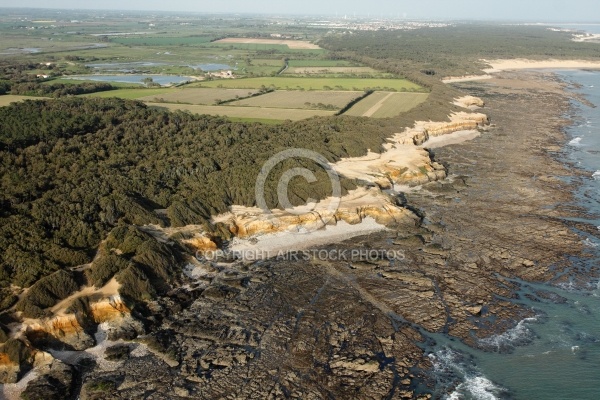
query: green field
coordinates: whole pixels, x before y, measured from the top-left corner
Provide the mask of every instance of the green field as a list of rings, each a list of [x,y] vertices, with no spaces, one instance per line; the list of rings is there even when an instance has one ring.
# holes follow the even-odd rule
[[[9,95],[4,95],[0,96],[0,107],[8,106],[10,104],[14,102],[18,102],[28,100],[39,100],[46,99],[48,98],[40,97],[27,96]]]
[[[326,55],[326,50],[320,49],[290,49],[287,45],[279,44],[246,43],[219,43],[213,42],[206,45],[214,48],[243,50],[253,52],[274,52],[288,54],[308,54],[318,56]]]
[[[379,72],[372,68],[368,67],[336,67],[322,67],[289,67],[285,72],[285,74],[317,75],[336,74],[364,74],[369,75],[378,74]]]
[[[279,120],[260,118],[252,118],[232,117],[228,117],[228,119],[234,122],[247,123],[259,123],[273,125],[280,124],[284,122],[285,121]]]
[[[364,94],[363,92],[345,91],[276,91],[256,97],[241,100],[230,103],[229,105],[259,107],[281,108],[298,109],[323,109],[323,106],[331,106],[328,108],[340,110],[354,99],[359,97]]]
[[[236,72],[243,75],[253,74],[256,76],[272,75],[276,73],[283,68],[284,62],[282,58],[276,59],[253,59],[249,57],[244,60],[240,60],[243,62],[238,63],[238,69]]]
[[[60,78],[44,81],[42,84],[46,85],[59,84],[71,85],[75,85],[83,83],[98,83],[98,81],[92,80],[76,79]],[[141,85],[132,83],[118,82],[110,82],[111,86],[116,87],[122,89],[139,89]]]
[[[176,37],[159,37],[139,36],[137,37],[118,37],[110,40],[112,42],[130,46],[191,46],[209,43],[213,38],[208,36]]]
[[[363,91],[368,89],[394,91],[422,91],[421,87],[407,80],[399,79],[371,79],[349,78],[315,78],[293,77],[263,77],[259,78],[236,79],[208,81],[194,83],[188,86],[197,87],[214,87],[245,89],[256,89],[273,87],[282,90],[344,90]]]
[[[375,92],[359,102],[343,115],[356,116],[361,116],[377,118],[385,118],[394,117],[402,113],[410,110],[423,102],[427,99],[428,94],[424,93],[408,93],[386,92]]]
[[[160,103],[150,103],[149,105],[163,109],[187,111],[192,113],[201,114],[217,115],[236,118],[259,120],[265,119],[270,120],[300,120],[316,116],[329,116],[334,115],[335,111],[313,110],[287,109],[259,107],[243,107],[221,106],[190,105],[182,104]]]
[[[176,103],[178,102],[199,105],[211,105],[219,101],[231,100],[237,97],[246,97],[257,92],[255,90],[239,89],[232,89],[206,88],[202,89],[190,88],[184,89],[173,89],[154,94],[149,94],[148,96],[140,98],[141,100],[151,102]]]
[[[157,96],[162,95],[168,92],[174,90],[167,88],[159,88],[155,89],[151,88],[137,88],[135,89],[122,89],[107,91],[83,95],[81,96],[90,97],[108,98],[115,97],[125,99],[140,99],[149,96]]]
[[[295,59],[287,61],[290,67],[343,67],[352,66],[353,64],[348,61],[342,60],[333,60],[311,59]]]

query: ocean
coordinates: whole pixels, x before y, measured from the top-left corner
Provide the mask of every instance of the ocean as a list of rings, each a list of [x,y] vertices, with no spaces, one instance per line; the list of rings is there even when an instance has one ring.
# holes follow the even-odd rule
[[[515,399],[534,400],[563,399],[594,400],[600,398],[600,281],[591,279],[586,289],[576,288],[569,284],[560,287],[522,282],[519,303],[533,310],[537,316],[521,321],[510,331],[479,341],[481,350],[471,348],[444,335],[429,335],[430,342],[425,347],[434,366],[433,378],[437,384],[437,390],[434,397],[452,400],[465,399],[489,400],[500,399]],[[584,221],[599,228],[594,234],[580,234],[589,257],[572,260],[583,268],[600,267],[600,110],[574,100],[571,118],[573,123],[567,130],[568,138],[563,151],[564,162],[584,170],[584,178],[577,181],[579,188],[575,194],[576,203],[589,212]],[[557,71],[563,80],[573,83],[573,89],[592,103],[600,107],[600,71]],[[541,290],[546,295],[538,296]]]

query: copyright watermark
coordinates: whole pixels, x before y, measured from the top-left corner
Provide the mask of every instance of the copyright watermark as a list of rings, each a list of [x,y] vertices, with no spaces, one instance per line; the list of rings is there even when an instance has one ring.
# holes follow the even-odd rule
[[[291,232],[301,234],[310,233],[323,227],[331,221],[340,204],[342,192],[339,175],[324,156],[314,151],[306,149],[293,148],[278,153],[264,163],[255,183],[255,197],[257,206],[267,214],[273,217],[272,222],[276,225],[285,224],[281,216],[276,216],[267,204],[265,192],[267,182],[275,167],[287,160],[307,160],[312,162],[320,169],[326,172],[331,185],[331,192],[327,198],[320,201],[310,198],[306,200],[306,204],[301,206],[294,206],[288,197],[288,189],[292,180],[301,176],[309,185],[318,181],[315,172],[305,167],[296,167],[285,170],[278,180],[276,193],[278,203],[283,209],[282,216],[300,216],[312,213],[318,213],[317,223],[302,226]]]
[[[404,250],[353,249],[313,249],[311,250],[286,251],[250,250],[241,251],[219,250],[198,252],[195,257],[200,261],[209,261],[209,262],[226,260],[235,261],[251,262],[269,259],[277,261],[315,261],[358,262],[393,261],[400,262],[406,260],[406,256]]]

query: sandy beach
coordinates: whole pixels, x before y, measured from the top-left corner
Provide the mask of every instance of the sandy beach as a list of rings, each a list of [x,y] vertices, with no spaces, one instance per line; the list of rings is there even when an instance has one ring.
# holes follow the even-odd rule
[[[600,42],[600,34],[587,34],[583,35],[575,35],[572,40],[576,42]]]
[[[576,60],[557,60],[553,59],[545,60],[535,60],[523,59],[503,60],[482,60],[490,65],[492,67],[484,70],[487,74],[492,73],[509,70],[538,69],[600,69],[600,61]]]

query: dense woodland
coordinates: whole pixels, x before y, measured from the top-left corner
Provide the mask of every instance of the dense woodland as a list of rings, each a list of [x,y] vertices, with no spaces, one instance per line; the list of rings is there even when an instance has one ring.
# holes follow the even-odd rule
[[[11,94],[16,95],[36,96],[45,97],[60,97],[72,95],[79,95],[107,91],[117,89],[110,84],[98,82],[98,83],[87,82],[75,84],[51,83],[53,84],[42,84],[35,82],[28,82],[30,83],[13,84],[10,90]]]

